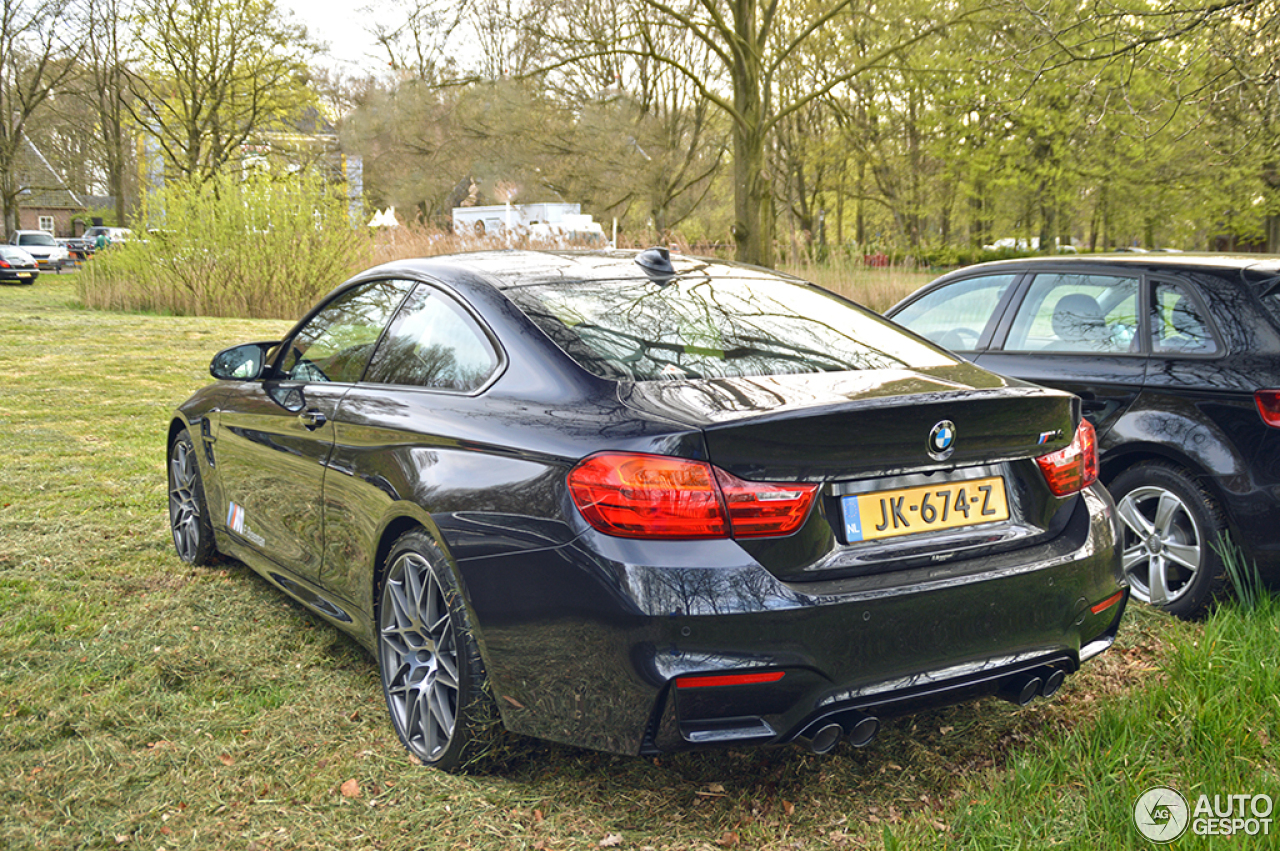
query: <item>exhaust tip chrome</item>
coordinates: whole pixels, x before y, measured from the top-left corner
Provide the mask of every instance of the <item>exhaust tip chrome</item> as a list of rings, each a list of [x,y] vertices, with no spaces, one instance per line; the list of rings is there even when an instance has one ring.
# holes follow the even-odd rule
[[[1066,673],[1060,669],[1050,669],[1044,678],[1040,693],[1042,697],[1047,698],[1052,696],[1061,687],[1064,682],[1066,677]]]
[[[816,754],[824,754],[830,752],[840,741],[844,736],[844,729],[839,723],[830,723],[817,730],[808,740],[808,747]]]
[[[1035,674],[1025,673],[1012,676],[1005,680],[998,689],[998,694],[1001,698],[1020,706],[1025,706],[1041,693],[1043,682],[1041,678]]]
[[[880,728],[880,722],[878,718],[871,716],[864,716],[855,723],[850,730],[848,736],[850,743],[855,747],[861,748],[869,744],[876,736]]]

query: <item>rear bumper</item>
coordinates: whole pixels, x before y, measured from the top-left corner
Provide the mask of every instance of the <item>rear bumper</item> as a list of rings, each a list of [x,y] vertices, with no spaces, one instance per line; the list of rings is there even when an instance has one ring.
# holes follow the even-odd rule
[[[621,753],[657,752],[724,743],[781,743],[805,737],[824,719],[855,723],[860,714],[891,715],[992,694],[1031,671],[1072,671],[1113,641],[1127,598],[1115,541],[1114,507],[1104,489],[1096,485],[1084,493],[1063,533],[1048,543],[1012,552],[903,571],[825,582],[782,584],[731,541],[662,543],[629,541],[589,533],[571,545],[512,556],[459,563],[477,619],[481,647],[504,721],[515,732]],[[691,677],[724,673],[781,672],[769,681],[704,685]]]

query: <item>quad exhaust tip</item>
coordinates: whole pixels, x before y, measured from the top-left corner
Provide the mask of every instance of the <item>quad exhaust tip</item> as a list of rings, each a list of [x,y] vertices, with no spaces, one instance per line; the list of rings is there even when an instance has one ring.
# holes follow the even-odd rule
[[[855,712],[842,713],[840,721],[830,720],[817,726],[796,738],[797,742],[807,747],[815,754],[827,754],[845,738],[855,747],[864,747],[874,739],[880,728],[880,722],[878,718]]]
[[[1066,674],[1062,669],[1045,667],[1013,675],[1002,682],[997,693],[999,697],[1024,707],[1037,697],[1048,698],[1058,691],[1065,680]]]

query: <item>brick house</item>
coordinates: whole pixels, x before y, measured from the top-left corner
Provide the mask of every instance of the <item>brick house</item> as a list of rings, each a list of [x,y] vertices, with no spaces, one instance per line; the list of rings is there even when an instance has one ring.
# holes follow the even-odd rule
[[[18,200],[19,207],[18,226],[20,230],[45,230],[57,237],[75,237],[73,216],[86,212],[86,207],[80,198],[68,188],[61,177],[30,139],[24,138],[22,148],[18,153],[16,170],[23,188]]]

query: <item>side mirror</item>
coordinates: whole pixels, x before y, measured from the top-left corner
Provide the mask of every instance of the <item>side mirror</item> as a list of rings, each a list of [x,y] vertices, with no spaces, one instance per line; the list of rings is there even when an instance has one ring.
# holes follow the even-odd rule
[[[279,345],[278,341],[241,344],[216,353],[210,365],[210,372],[214,378],[221,380],[230,380],[251,381],[262,377],[268,352]]]

